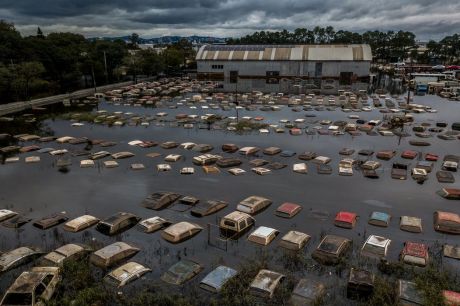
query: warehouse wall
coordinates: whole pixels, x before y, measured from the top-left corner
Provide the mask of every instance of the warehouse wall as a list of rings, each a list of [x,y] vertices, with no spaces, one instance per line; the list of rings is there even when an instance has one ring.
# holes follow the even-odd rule
[[[311,85],[305,85],[311,83],[316,83],[317,89],[326,94],[334,94],[340,89],[353,90],[366,89],[368,84],[366,80],[369,76],[370,62],[366,61],[326,61],[322,62],[306,61],[229,61],[201,60],[197,62],[197,69],[199,77],[216,80],[222,83],[224,91],[232,91],[247,92],[255,90],[265,92],[283,92],[302,93],[312,89]],[[341,78],[341,72],[352,72],[352,84],[345,84]],[[230,71],[238,71],[238,84],[230,83]],[[275,77],[267,77],[267,71],[274,71],[279,72],[279,76]],[[278,79],[278,84],[267,84],[267,78],[274,79]]]

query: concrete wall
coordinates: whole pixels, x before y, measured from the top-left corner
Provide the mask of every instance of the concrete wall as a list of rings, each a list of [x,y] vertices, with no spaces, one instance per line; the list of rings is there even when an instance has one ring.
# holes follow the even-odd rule
[[[369,77],[370,62],[366,61],[331,61],[321,62],[322,68],[317,70],[317,62],[309,61],[213,61],[215,60],[205,61],[202,60],[197,62],[197,68],[198,74],[203,73],[224,73],[224,79],[222,82],[224,91],[235,91],[237,90],[242,92],[255,90],[265,92],[287,92],[298,93],[311,92],[313,87],[305,84],[316,82],[316,86],[321,86],[321,92],[328,94],[334,94],[340,89],[353,90],[366,89],[369,84],[362,79]],[[352,72],[354,76],[354,80],[351,86],[339,85],[340,72]],[[267,84],[266,79],[267,71],[279,71],[279,84]],[[230,83],[230,71],[238,71],[238,84],[234,84]],[[224,69],[213,69],[212,65],[222,65]],[[295,81],[295,78],[302,78],[300,80]],[[283,80],[283,76],[290,80]]]

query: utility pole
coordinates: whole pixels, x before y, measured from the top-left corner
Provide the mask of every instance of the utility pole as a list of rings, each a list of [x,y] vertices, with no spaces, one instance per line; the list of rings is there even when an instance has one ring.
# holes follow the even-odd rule
[[[106,84],[110,83],[108,81],[108,75],[107,64],[106,53],[107,52],[103,51],[104,59],[105,72]]]
[[[408,86],[408,90],[407,103],[409,106],[410,102],[410,81],[409,79]],[[413,60],[411,55],[411,60],[410,64],[411,68],[411,72],[410,76],[414,75],[413,74]],[[414,84],[415,86],[417,85],[415,84]]]
[[[94,92],[96,93],[97,91],[96,82],[94,70],[94,65],[95,64],[91,63],[91,70],[93,82]]]
[[[133,84],[137,84],[137,76],[136,65],[134,59],[134,57],[132,57],[131,60],[133,71]]]
[[[94,70],[94,65],[93,61],[89,58],[88,54],[85,50],[84,52],[81,52],[80,55],[81,56],[86,59],[90,60],[91,65],[90,63],[91,69],[92,79],[94,91],[96,93],[97,91],[95,75]],[[85,83],[86,81],[86,76],[85,78]]]
[[[238,77],[239,77],[237,74],[236,81],[236,88],[235,103],[236,107],[235,105],[237,118],[237,123],[239,123],[239,110],[238,105],[239,107],[238,98]]]
[[[409,77],[409,82],[407,84],[407,103],[409,106],[410,102],[410,79]],[[414,66],[412,64],[412,56],[410,60],[410,65],[411,71],[410,75],[411,77],[414,72]]]

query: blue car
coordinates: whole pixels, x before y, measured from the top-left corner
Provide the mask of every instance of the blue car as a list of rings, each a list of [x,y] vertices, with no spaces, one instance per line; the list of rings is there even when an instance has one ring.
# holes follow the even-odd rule
[[[286,150],[284,152],[283,150],[280,154],[280,156],[285,157],[292,157],[296,155],[296,153],[292,151]]]

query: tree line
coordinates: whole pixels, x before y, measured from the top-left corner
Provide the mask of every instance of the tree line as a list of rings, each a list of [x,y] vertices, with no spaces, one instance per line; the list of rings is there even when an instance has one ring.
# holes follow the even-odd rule
[[[38,27],[36,35],[22,36],[11,23],[0,20],[0,103],[5,103],[69,92],[80,89],[137,78],[139,75],[152,76],[162,73],[175,75],[185,68],[195,68],[194,60],[195,52],[187,39],[159,49],[140,49],[138,45],[139,36],[133,32],[128,41],[118,40],[88,40],[82,35],[71,33],[52,33],[45,35]],[[356,44],[365,43],[371,45],[374,62],[388,63],[410,58],[419,63],[430,64],[458,64],[460,56],[460,34],[445,37],[439,41],[429,41],[424,51],[417,50],[418,44],[414,33],[406,31],[369,31],[362,33],[340,30],[336,31],[332,26],[309,29],[301,28],[290,31],[260,31],[238,38],[227,39],[227,44]]]
[[[458,64],[460,60],[460,35],[458,34],[447,36],[437,42],[432,40],[427,43],[426,50],[417,50],[419,46],[414,33],[407,31],[367,31],[362,33],[340,30],[336,31],[332,26],[322,27],[317,26],[312,29],[302,28],[298,28],[293,31],[281,30],[283,31],[258,31],[240,38],[232,38],[227,41],[228,44],[360,44],[365,43],[371,46],[373,54],[373,61],[378,62],[387,63],[410,58],[419,63],[428,64],[437,63],[454,64]]]
[[[71,33],[51,33],[45,36],[39,27],[36,34],[23,37],[16,29],[12,23],[0,20],[0,104],[5,103],[69,92],[80,89],[122,81],[135,78],[139,75],[152,76],[162,73],[175,73],[186,67],[194,56],[191,44],[186,41],[180,41],[175,44],[157,50],[151,49],[141,50],[138,46],[139,36],[134,33],[128,42],[121,40],[88,40],[82,35]]]

